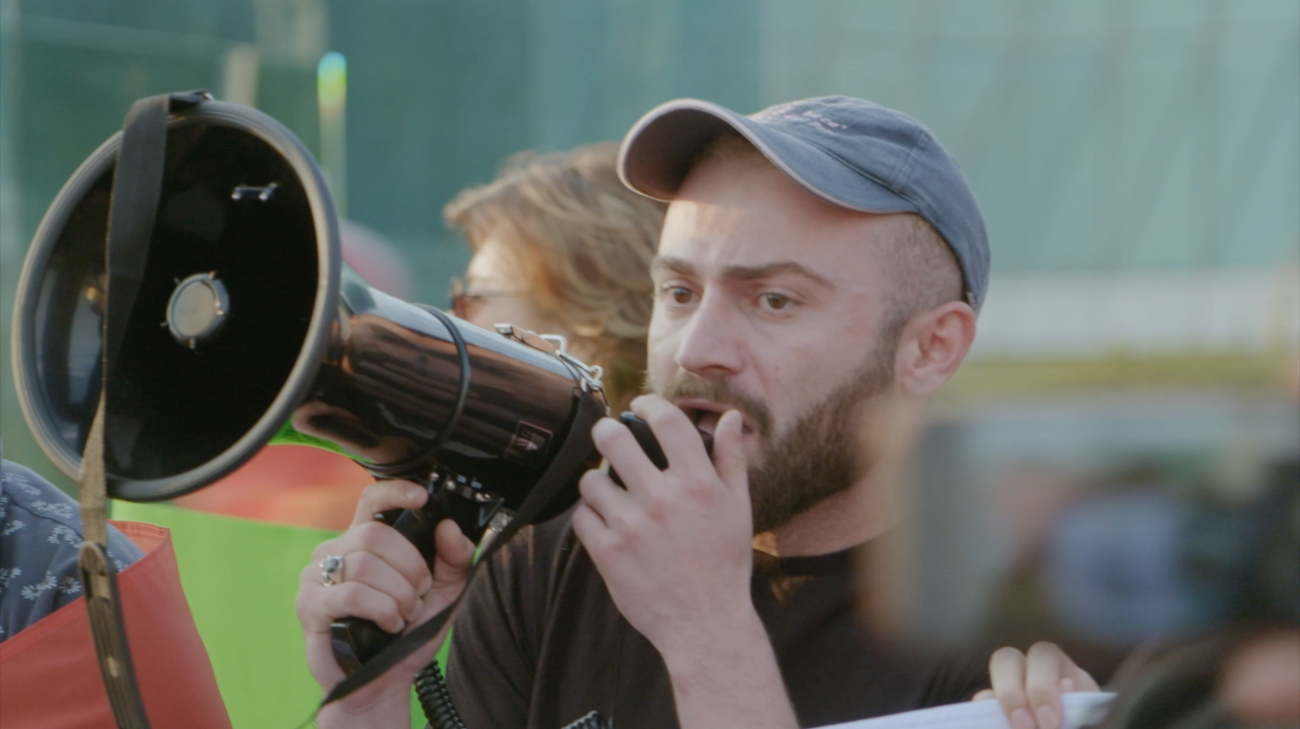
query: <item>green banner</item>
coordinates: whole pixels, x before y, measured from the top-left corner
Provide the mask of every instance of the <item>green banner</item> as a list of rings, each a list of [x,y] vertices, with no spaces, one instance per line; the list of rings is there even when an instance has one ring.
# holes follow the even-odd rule
[[[292,729],[299,726],[318,706],[323,694],[307,669],[302,635],[294,607],[300,574],[318,543],[335,536],[334,532],[287,526],[211,514],[163,504],[140,504],[114,501],[110,518],[157,524],[171,529],[183,587],[196,625],[204,641],[234,729]],[[425,726],[422,714],[413,702],[413,728]]]

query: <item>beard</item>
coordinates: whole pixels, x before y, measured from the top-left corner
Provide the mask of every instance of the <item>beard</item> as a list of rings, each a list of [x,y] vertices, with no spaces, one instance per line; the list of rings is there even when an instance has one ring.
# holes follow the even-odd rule
[[[672,401],[694,398],[713,400],[739,410],[760,440],[763,460],[747,470],[755,535],[783,526],[822,500],[849,489],[872,469],[872,458],[859,437],[861,425],[876,397],[893,386],[893,347],[881,341],[856,371],[821,400],[809,407],[787,427],[776,433],[770,409],[761,401],[736,390],[726,379],[701,377],[681,371],[666,383],[649,382],[649,389]]]

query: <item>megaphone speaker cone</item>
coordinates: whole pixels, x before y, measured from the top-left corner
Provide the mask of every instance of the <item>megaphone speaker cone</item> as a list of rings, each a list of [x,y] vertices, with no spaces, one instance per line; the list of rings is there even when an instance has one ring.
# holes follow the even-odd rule
[[[293,135],[269,117],[242,106],[208,102],[169,117],[161,195],[144,275],[109,386],[106,431],[106,468],[113,495],[134,500],[167,499],[210,482],[244,462],[284,424],[316,375],[334,317],[340,270],[336,223],[330,199],[317,166]],[[74,480],[100,391],[105,237],[120,134],[109,140],[83,163],[52,204],[31,245],[19,285],[15,315],[15,371],[22,408],[44,450],[64,473]]]

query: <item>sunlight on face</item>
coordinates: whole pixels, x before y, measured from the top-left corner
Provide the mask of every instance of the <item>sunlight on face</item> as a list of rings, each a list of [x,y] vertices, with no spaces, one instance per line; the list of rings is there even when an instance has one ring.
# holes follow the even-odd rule
[[[897,216],[870,215],[847,210],[818,199],[774,168],[736,167],[733,162],[707,162],[693,171],[670,206],[653,275],[656,286],[654,315],[649,338],[649,384],[657,391],[682,372],[708,379],[725,379],[730,389],[764,404],[772,415],[772,431],[778,435],[857,373],[873,351],[888,304],[888,281],[881,265],[900,223]],[[748,438],[752,458],[760,457],[755,438]]]
[[[537,284],[530,270],[521,263],[509,245],[493,235],[484,241],[471,260],[465,275],[465,288],[469,298],[466,305],[465,318],[473,324],[488,329],[499,323],[508,323],[542,334],[571,335],[554,318],[539,305],[535,293]]]

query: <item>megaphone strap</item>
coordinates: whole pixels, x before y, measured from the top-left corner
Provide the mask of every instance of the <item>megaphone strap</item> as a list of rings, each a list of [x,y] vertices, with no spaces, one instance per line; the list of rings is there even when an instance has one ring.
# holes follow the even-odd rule
[[[556,456],[506,527],[493,539],[469,570],[460,596],[451,604],[430,619],[398,638],[338,684],[329,692],[317,710],[332,702],[340,700],[378,677],[434,638],[445,626],[468,589],[480,566],[485,563],[524,526],[532,522],[553,497],[565,486],[572,474],[579,470],[591,451],[590,431],[597,421],[606,415],[605,405],[584,387],[577,410],[565,441]]]
[[[171,111],[187,108],[211,97],[205,90],[177,94],[164,94],[137,100],[129,110],[124,124],[111,193],[106,244],[106,304],[104,320],[104,382],[109,382],[109,368],[115,363],[144,273],[161,191],[166,151],[167,114]]]
[[[143,276],[160,196],[166,149],[167,117],[172,109],[185,108],[212,97],[204,90],[179,94],[164,94],[136,100],[126,115],[113,181],[105,246],[105,304],[102,335],[100,395],[82,458],[80,497],[84,542],[78,557],[93,639],[104,685],[117,725],[122,729],[149,729],[149,724],[132,662],[122,615],[115,570],[107,557],[106,511],[107,487],[104,458],[107,393],[112,373]]]

